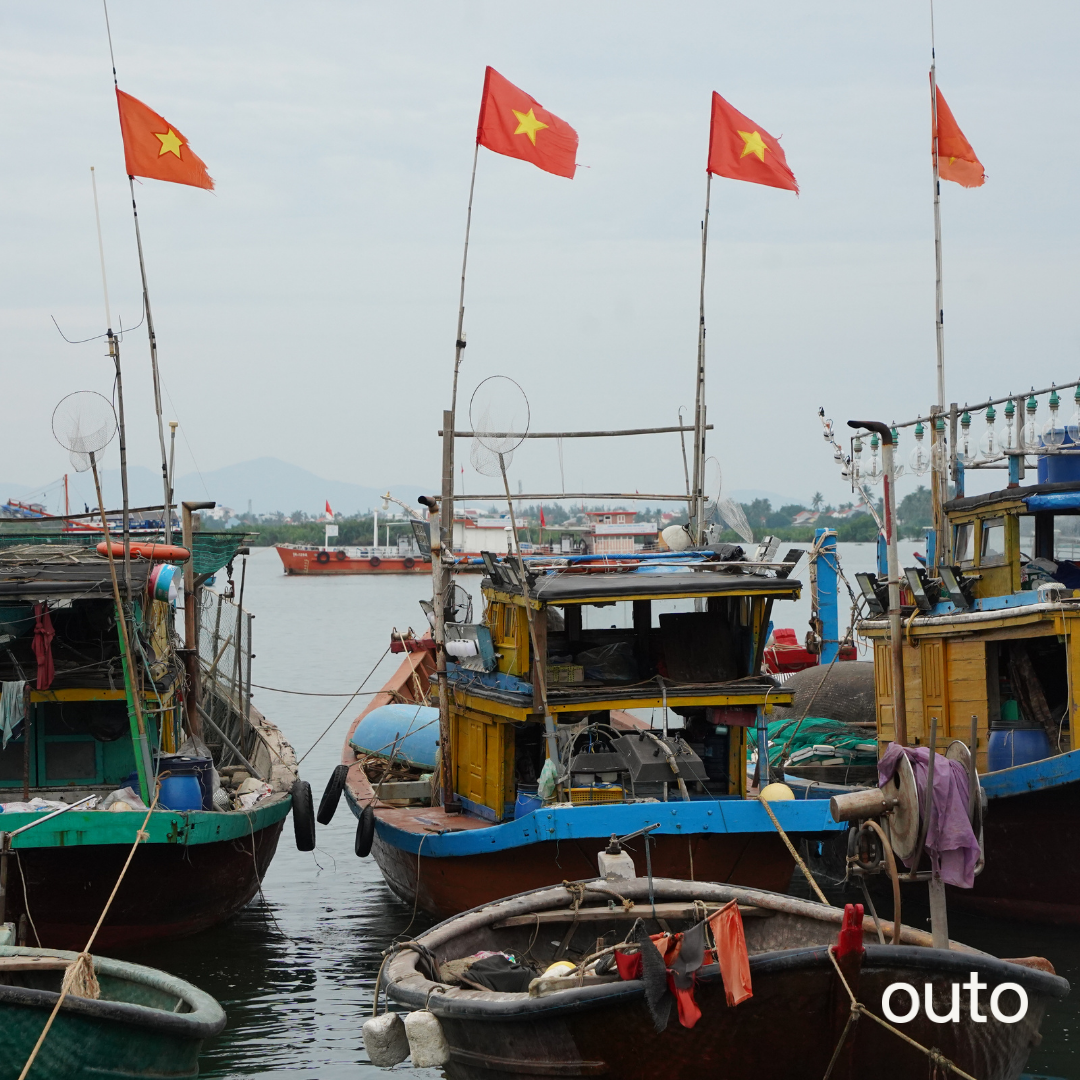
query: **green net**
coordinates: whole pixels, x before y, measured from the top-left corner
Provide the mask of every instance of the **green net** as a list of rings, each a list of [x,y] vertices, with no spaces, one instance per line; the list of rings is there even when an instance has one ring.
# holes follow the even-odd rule
[[[870,729],[857,727],[832,719],[806,717],[800,725],[797,719],[778,720],[767,724],[767,741],[770,765],[875,765],[877,760],[877,744]],[[747,733],[747,753],[748,759],[757,752],[757,731],[751,728]]]
[[[207,575],[215,573],[234,559],[239,549],[247,546],[257,537],[258,533],[236,531],[222,532],[198,531],[193,534],[192,568],[196,575]],[[0,534],[0,550],[45,545],[76,549],[94,549],[103,539],[101,532],[10,532],[6,530]],[[138,542],[164,542],[164,533],[140,532],[132,538]],[[173,543],[180,544],[179,536],[174,532]],[[120,538],[115,532],[111,537],[119,543]]]

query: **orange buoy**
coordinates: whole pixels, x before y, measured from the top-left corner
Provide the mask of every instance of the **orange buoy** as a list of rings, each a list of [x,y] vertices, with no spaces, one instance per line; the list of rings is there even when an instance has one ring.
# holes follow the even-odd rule
[[[129,545],[131,557],[164,562],[183,562],[190,558],[190,551],[182,546],[159,543],[133,542]],[[113,558],[122,558],[124,554],[124,543],[113,541],[111,545]],[[103,556],[108,554],[106,542],[100,542],[96,548],[97,552]]]

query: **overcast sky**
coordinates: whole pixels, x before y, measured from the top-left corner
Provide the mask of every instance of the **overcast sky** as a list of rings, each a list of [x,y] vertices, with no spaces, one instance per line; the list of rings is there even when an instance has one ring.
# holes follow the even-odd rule
[[[110,2],[119,84],[181,129],[218,183],[214,193],[149,180],[136,186],[165,388],[166,418],[180,421],[179,474],[272,454],[330,478],[376,485],[438,482],[440,410],[448,408],[465,207],[484,65],[490,64],[579,131],[581,167],[572,182],[481,149],[469,269],[463,397],[487,374],[511,374],[528,391],[536,430],[670,424],[693,399],[699,248],[711,90],[781,139],[802,195],[728,180],[714,181],[707,308],[710,448],[722,461],[726,485],[844,501],[847,492],[820,437],[817,406],[841,422],[854,415],[901,421],[926,410],[934,396],[933,268],[928,79],[930,28],[926,3],[563,3]],[[936,10],[939,84],[990,177],[978,191],[943,183],[947,388],[959,402],[1080,377],[1076,324],[1080,10],[1075,4],[942,1]],[[0,8],[0,331],[4,379],[0,480],[45,484],[69,467],[49,431],[53,405],[72,389],[110,390],[110,366],[101,344],[65,345],[49,315],[74,339],[105,329],[89,170],[97,167],[114,322],[139,320],[138,269],[102,10],[94,1],[8,0]],[[562,475],[554,442],[527,443],[511,468],[527,489],[679,491],[683,483],[677,436],[564,445]],[[153,467],[157,451],[145,330],[136,330],[123,345],[132,461]]]

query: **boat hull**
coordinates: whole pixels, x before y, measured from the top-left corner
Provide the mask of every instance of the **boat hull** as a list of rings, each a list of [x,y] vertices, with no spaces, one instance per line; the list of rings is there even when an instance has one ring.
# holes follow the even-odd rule
[[[226,815],[201,812],[186,814],[154,813],[149,840],[140,844],[95,941],[95,949],[110,950],[129,948],[160,939],[191,935],[232,917],[255,897],[274,854],[291,801],[287,796],[264,808]],[[98,919],[128,857],[141,814],[112,815],[99,812],[72,812],[54,820],[65,825],[64,833],[41,833],[36,847],[17,842],[34,838],[37,828],[17,838],[16,857],[10,863],[7,920],[17,922],[22,914],[29,913],[28,942],[51,948],[82,950]],[[115,822],[120,817],[139,819],[129,825]],[[131,830],[131,839],[119,838],[123,829]],[[94,831],[99,831],[104,842],[94,843]],[[216,828],[220,840],[205,834]],[[74,815],[82,821],[64,821]]]
[[[563,880],[577,880],[595,875],[599,853],[609,838],[598,836],[565,841],[546,841],[526,847],[445,858],[418,855],[387,842],[377,833],[371,851],[388,885],[400,898],[439,918],[448,917],[506,896],[555,884]],[[794,864],[778,835],[762,834],[698,835],[689,837],[662,835],[651,846],[652,869],[655,876],[727,883],[783,892],[788,888]],[[632,854],[637,873],[643,877],[648,873],[642,844],[633,844],[638,850]]]
[[[318,547],[306,548],[280,546],[276,547],[286,575],[304,575],[317,576],[371,574],[431,574],[431,563],[418,556],[355,557],[348,555],[342,550],[328,552]],[[329,555],[325,561],[319,561],[320,554]]]
[[[1080,925],[1080,870],[1071,859],[1062,857],[1062,841],[1080,831],[1080,750],[984,775],[980,780],[990,802],[983,821],[986,864],[971,890],[949,889],[949,902],[955,906],[987,915],[1055,925]]]
[[[159,970],[96,956],[93,964],[102,991],[99,1000],[68,996],[62,1004],[33,1064],[32,1075],[40,1080],[133,1080],[137,1078],[182,1078],[198,1076],[198,1057],[203,1041],[219,1033],[227,1020],[218,1002],[195,987]],[[0,1080],[17,1080],[56,1004],[62,971],[10,976],[0,988]],[[5,947],[0,950],[0,962],[57,959],[55,952]],[[74,952],[58,959],[75,960]],[[175,1011],[179,1000],[185,1011]]]
[[[849,1000],[822,948],[750,958],[753,997],[734,1008],[727,1006],[719,972],[704,970],[695,987],[695,999],[704,1016],[692,1029],[682,1028],[673,1014],[665,1031],[655,1032],[639,982],[627,983],[624,996],[602,1001],[579,998],[569,1007],[524,1018],[461,1019],[445,1015],[434,1005],[450,1046],[451,1058],[445,1074],[453,1080],[492,1080],[530,1076],[588,1077],[605,1075],[623,1080],[681,1080],[707,1076],[712,1080],[784,1080],[825,1075],[849,1014]],[[1050,999],[1028,985],[1028,1014],[1016,1024],[973,1022],[963,993],[960,1023],[932,1024],[922,1010],[914,1021],[900,1026],[906,1036],[938,1051],[979,1080],[1014,1080],[1021,1075]],[[936,1008],[947,1013],[953,981],[962,984],[974,970],[988,987],[980,996],[982,1013],[995,985],[1016,978],[1016,969],[999,961],[942,953],[934,957],[915,956],[930,950],[899,946],[870,946],[858,980],[858,999],[879,1016],[884,988],[899,980],[921,989],[932,982]],[[929,1074],[927,1057],[869,1019],[861,1019],[847,1039],[831,1074],[834,1080],[904,1080]],[[899,994],[896,1007],[905,1009],[909,997]]]

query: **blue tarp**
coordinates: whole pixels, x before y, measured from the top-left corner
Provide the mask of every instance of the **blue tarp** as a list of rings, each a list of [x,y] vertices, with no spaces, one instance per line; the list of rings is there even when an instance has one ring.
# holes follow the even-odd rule
[[[1073,492],[1063,492],[1047,494],[1033,495],[1028,497],[1023,500],[1030,511],[1080,510],[1080,490]]]
[[[389,756],[393,747],[396,759],[407,761],[411,766],[424,770],[434,770],[439,732],[439,710],[433,707],[404,704],[390,704],[375,709],[361,720],[350,740],[350,745],[359,752]]]

